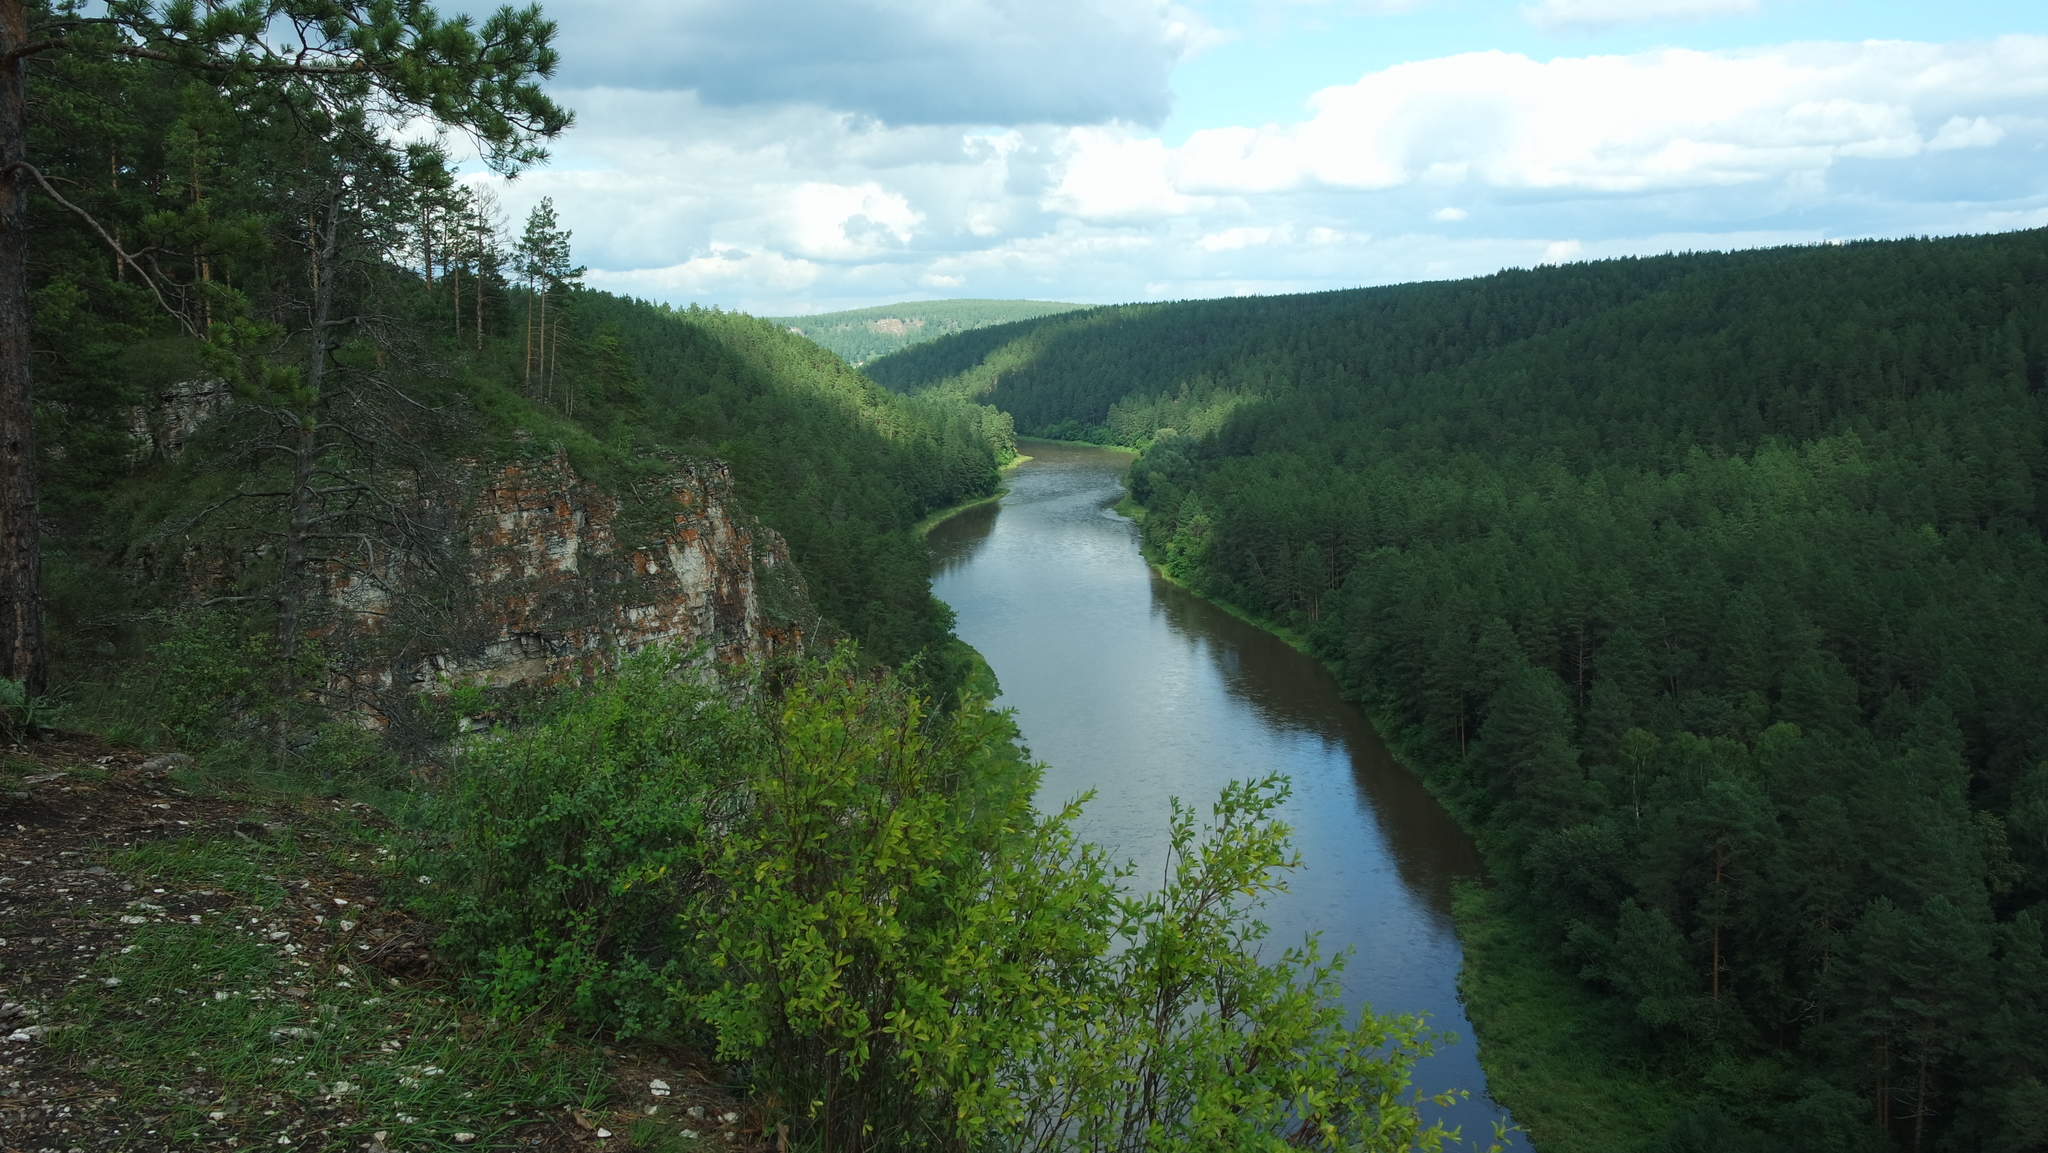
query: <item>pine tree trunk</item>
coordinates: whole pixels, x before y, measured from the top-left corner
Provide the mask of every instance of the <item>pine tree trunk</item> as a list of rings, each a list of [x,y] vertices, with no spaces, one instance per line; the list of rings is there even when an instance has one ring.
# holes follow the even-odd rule
[[[27,176],[13,166],[27,161],[25,80],[27,61],[24,57],[0,72],[0,676],[22,682],[30,694],[41,694],[47,687],[42,618],[39,526],[27,270]],[[23,0],[0,0],[0,55],[27,43],[27,13]]]
[[[1924,1124],[1927,1113],[1926,1095],[1927,1091],[1927,1056],[1923,1048],[1918,1064],[1916,1087],[1913,1148],[1914,1153],[1919,1153],[1923,1146]]]
[[[313,474],[318,452],[319,406],[323,395],[326,364],[332,345],[328,330],[332,312],[342,190],[338,184],[330,189],[325,226],[310,239],[316,255],[310,316],[306,386],[311,399],[305,411],[297,413],[293,444],[293,473],[289,516],[277,602],[278,608],[277,638],[283,675],[289,679],[302,633],[305,603],[308,598],[306,572],[314,507]]]
[[[1880,1131],[1888,1134],[1891,1129],[1888,1037],[1880,1035],[1876,1044],[1878,1070],[1875,1105],[1877,1124]]]
[[[1713,931],[1712,944],[1712,972],[1711,977],[1712,999],[1717,1005],[1720,994],[1721,954],[1721,926],[1716,924]],[[1715,849],[1715,887],[1718,896],[1723,883],[1725,859],[1725,846],[1717,845]],[[1716,914],[1717,921],[1722,914],[1723,910],[1717,907]]]

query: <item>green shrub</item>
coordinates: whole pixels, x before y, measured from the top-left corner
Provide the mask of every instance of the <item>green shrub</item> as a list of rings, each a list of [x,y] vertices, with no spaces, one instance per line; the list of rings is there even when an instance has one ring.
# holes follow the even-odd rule
[[[511,734],[476,734],[457,747],[449,792],[437,815],[450,839],[444,851],[417,856],[408,867],[425,905],[450,925],[446,945],[468,964],[481,987],[507,1011],[556,1004],[627,1035],[669,1033],[680,1027],[670,989],[686,980],[696,954],[678,915],[705,884],[698,839],[703,827],[729,825],[737,799],[731,788],[747,727],[701,656],[675,650],[650,649],[629,659],[602,689],[577,696],[545,722]]]
[[[55,726],[64,711],[64,705],[52,695],[29,694],[23,681],[0,678],[0,735],[10,739],[39,739]]]
[[[628,1033],[708,1032],[721,1058],[744,1069],[763,1110],[787,1122],[798,1147],[1070,1150],[1439,1149],[1449,1135],[1421,1122],[1408,1074],[1433,1037],[1415,1018],[1346,1017],[1338,996],[1341,962],[1320,959],[1313,939],[1264,963],[1256,910],[1296,861],[1274,812],[1287,793],[1280,778],[1227,788],[1206,825],[1176,801],[1171,812],[1173,869],[1159,892],[1135,893],[1101,850],[1074,837],[1079,802],[1051,815],[1031,807],[1039,769],[1021,759],[1011,718],[973,697],[939,712],[897,676],[861,672],[849,647],[829,661],[782,665],[754,685],[717,684],[697,661],[672,652],[645,654],[549,719],[513,736],[470,738],[455,771],[446,855],[419,858],[416,882],[453,926],[450,939],[502,1007],[558,1002]]]
[[[230,721],[238,715],[252,715],[270,708],[273,695],[266,681],[275,671],[275,643],[267,631],[254,631],[234,613],[219,609],[195,611],[174,617],[166,634],[149,646],[150,664],[157,675],[146,691],[148,713],[154,724],[175,748],[203,750],[221,739]]]
[[[1415,1016],[1377,1016],[1367,1009],[1351,1025],[1341,1004],[1342,957],[1324,960],[1313,936],[1270,963],[1260,961],[1267,930],[1255,914],[1298,861],[1289,845],[1289,829],[1271,817],[1289,793],[1284,777],[1226,785],[1204,826],[1178,798],[1170,801],[1171,842],[1167,882],[1154,893],[1134,893],[1120,884],[1114,900],[1097,907],[1116,947],[1093,957],[1080,987],[1085,994],[1056,1008],[1041,1051],[1006,1074],[1021,1116],[1005,1144],[1029,1151],[1081,1150],[1090,1153],[1310,1149],[1357,1151],[1436,1150],[1456,1138],[1438,1123],[1423,1124],[1417,1105],[1424,1099],[1441,1108],[1463,1093],[1422,1097],[1410,1091],[1413,1062],[1433,1051],[1435,1035]]]
[[[1013,722],[974,700],[939,715],[897,678],[860,676],[844,657],[799,671],[763,709],[767,741],[747,772],[751,806],[711,862],[719,899],[694,911],[722,984],[699,1002],[699,1012],[716,1030],[721,1056],[749,1063],[755,1084],[792,1114],[801,1137],[830,1149],[908,1148],[955,1143],[1010,1126],[1018,1110],[1006,1072],[1037,1053],[1052,1006],[1072,1006],[1087,993],[1089,967],[1109,945],[1101,908],[1112,897],[1100,851],[1074,843],[1067,813],[1045,820],[1030,808],[1038,773],[1017,754]]]

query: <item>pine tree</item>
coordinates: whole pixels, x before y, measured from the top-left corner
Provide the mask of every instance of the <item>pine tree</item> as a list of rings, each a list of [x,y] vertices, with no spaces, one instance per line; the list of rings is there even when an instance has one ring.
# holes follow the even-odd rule
[[[48,675],[44,648],[28,289],[27,199],[32,186],[77,215],[141,279],[153,276],[114,240],[114,233],[59,193],[27,156],[28,122],[27,71],[30,58],[58,53],[90,59],[152,61],[208,76],[265,104],[331,116],[338,110],[374,101],[381,114],[402,119],[420,117],[462,129],[478,142],[491,162],[508,170],[545,158],[540,143],[564,130],[571,119],[538,86],[555,69],[554,28],[536,8],[500,10],[477,29],[466,16],[445,20],[421,0],[273,0],[193,11],[189,6],[122,0],[100,14],[81,5],[34,6],[27,0],[0,0],[0,214],[0,675],[40,693]],[[283,24],[294,28],[297,39],[281,48],[269,33]]]

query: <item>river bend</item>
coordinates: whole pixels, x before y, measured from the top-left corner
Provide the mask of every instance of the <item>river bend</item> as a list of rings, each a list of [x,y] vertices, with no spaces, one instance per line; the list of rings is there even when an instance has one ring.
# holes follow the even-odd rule
[[[1455,986],[1462,953],[1449,914],[1452,881],[1480,873],[1480,860],[1470,839],[1398,761],[1325,669],[1273,636],[1166,582],[1141,559],[1135,525],[1112,510],[1129,454],[1032,442],[1002,502],[968,510],[933,528],[934,592],[957,613],[957,633],[990,661],[1033,755],[1050,765],[1041,788],[1041,808],[1051,808],[1093,788],[1078,832],[1139,864],[1138,878],[1159,877],[1167,838],[1167,799],[1176,795],[1205,811],[1225,782],[1279,772],[1292,778],[1293,794],[1284,811],[1304,863],[1264,912],[1276,949],[1318,930],[1326,952],[1355,950],[1344,974],[1347,1001],[1383,1012],[1427,1012],[1433,1025],[1459,1038],[1418,1069],[1418,1089],[1468,1088],[1473,1098],[1449,1113],[1468,1139],[1486,1137],[1501,1111],[1489,1098]]]

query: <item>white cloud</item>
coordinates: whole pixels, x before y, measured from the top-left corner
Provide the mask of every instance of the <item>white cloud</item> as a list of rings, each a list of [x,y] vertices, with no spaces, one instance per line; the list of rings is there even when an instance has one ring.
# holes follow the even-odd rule
[[[1292,237],[1292,229],[1286,225],[1274,226],[1239,226],[1201,236],[1197,242],[1204,250],[1211,252],[1228,251],[1288,242]]]
[[[2040,104],[2048,97],[2048,37],[2011,36],[1995,42],[1944,46],[1895,42],[1796,45],[1772,50],[1705,52],[1669,49],[1628,56],[1559,58],[1544,63],[1496,50],[1399,65],[1314,94],[1311,119],[1296,125],[1197,131],[1181,148],[1156,157],[1173,193],[1250,195],[1315,186],[1378,191],[1421,182],[1563,192],[1618,193],[1746,185],[1822,172],[1841,159],[1913,157],[1929,146],[1921,125],[1948,122],[1945,148],[1995,143],[1996,126],[1964,113]],[[1084,167],[1140,146],[1134,141],[1121,151],[1107,144],[1075,152],[1065,179],[1077,183],[1100,183]]]
[[[1169,151],[1160,139],[1136,136],[1125,130],[1077,128],[1068,132],[1063,149],[1066,161],[1059,182],[1042,201],[1047,209],[1090,220],[1111,220],[1187,215],[1205,208],[1208,201],[1180,193],[1167,169]]]
[[[792,244],[803,255],[842,259],[870,256],[907,243],[924,215],[912,209],[904,197],[871,181],[855,186],[810,182],[798,186],[790,196]]]
[[[2048,220],[2048,174],[2034,160],[2048,143],[2048,37],[1959,44],[1810,44],[1732,52],[1663,51],[1538,61],[1506,53],[1473,53],[1391,67],[1316,94],[1299,123],[1203,130],[1175,146],[1131,123],[974,127],[890,123],[820,104],[725,105],[698,93],[606,88],[561,93],[583,118],[549,167],[497,187],[515,224],[541,195],[553,195],[596,286],[678,301],[698,300],[773,315],[937,296],[1020,296],[1087,301],[1311,289],[1488,272],[1494,268],[1681,248],[2029,226]]]
[[[1672,20],[1696,20],[1754,13],[1761,8],[1760,0],[1540,0],[1539,4],[1524,4],[1520,10],[1526,20],[1545,30],[1597,31],[1634,24]]]
[[[1981,116],[1970,118],[1956,116],[1950,118],[1935,135],[1928,145],[1929,151],[1943,151],[1956,149],[1990,147],[2000,142],[2005,136],[2004,129]]]
[[[772,5],[730,0],[550,0],[547,14],[560,22],[565,85],[696,92],[706,103],[728,107],[785,104],[819,105],[900,124],[1158,123],[1170,107],[1169,73],[1183,56],[1216,37],[1198,13],[1167,0],[784,0]],[[482,17],[499,0],[457,0],[457,8]]]
[[[592,269],[590,279],[604,287],[629,294],[643,294],[663,298],[681,298],[728,293],[737,287],[762,288],[785,292],[808,287],[818,279],[819,267],[802,259],[793,260],[774,252],[721,247],[710,253],[668,267],[618,270]]]
[[[1320,246],[1327,244],[1365,244],[1373,239],[1371,231],[1359,231],[1355,233],[1318,225],[1309,229],[1309,244]]]

